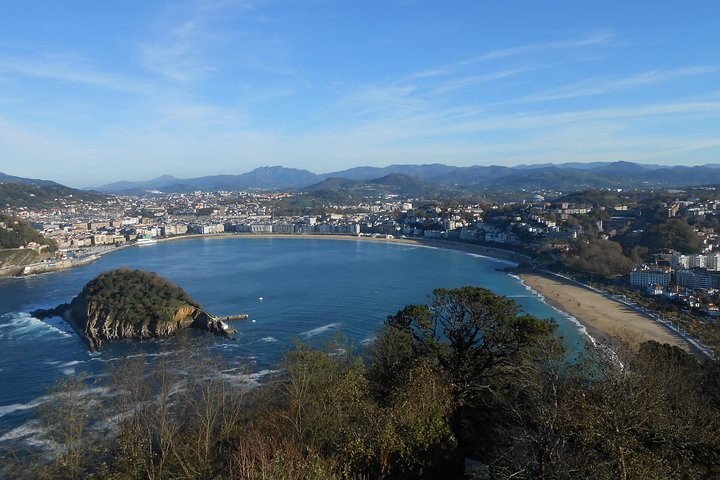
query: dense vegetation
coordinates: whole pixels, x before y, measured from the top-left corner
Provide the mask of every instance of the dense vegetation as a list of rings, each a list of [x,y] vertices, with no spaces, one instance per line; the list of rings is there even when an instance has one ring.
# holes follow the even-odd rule
[[[17,478],[217,478],[248,479],[463,478],[464,458],[476,459],[475,471],[480,478],[515,479],[596,478],[600,479],[717,478],[720,473],[720,372],[716,363],[704,365],[678,348],[647,343],[632,351],[618,344],[613,355],[595,348],[583,359],[568,359],[553,332],[553,323],[522,314],[514,302],[479,288],[436,290],[427,305],[410,305],[391,317],[367,352],[358,352],[340,340],[315,347],[298,343],[288,354],[282,374],[251,391],[218,360],[209,358],[196,348],[152,366],[142,358],[127,360],[93,396],[81,380],[72,379],[60,386],[42,417],[40,428],[48,428],[47,442],[60,448],[19,451],[2,473]]]
[[[26,222],[22,220],[6,214],[0,214],[0,224],[5,224],[5,227],[0,226],[0,249],[9,249],[27,246],[29,243],[34,242],[41,245],[48,245],[51,251],[57,250],[57,246],[54,241],[43,236],[36,231]]]
[[[689,254],[694,253],[699,253],[702,249],[703,245],[699,237],[690,225],[684,220],[675,218],[671,218],[661,223],[653,225],[648,229],[645,240],[647,246],[651,248],[660,249],[666,248]]]
[[[630,271],[634,264],[631,258],[624,255],[621,245],[614,241],[597,239],[589,241],[577,241],[572,244],[573,248],[570,253],[563,258],[565,264],[575,270],[582,272],[601,274],[606,276],[625,275]]]
[[[108,197],[100,194],[74,189],[57,184],[53,185],[36,185],[21,183],[0,183],[0,208],[25,208],[35,210],[40,210],[54,208],[60,208],[68,204],[74,204],[106,201]]]
[[[123,268],[102,273],[86,284],[82,292],[82,296],[89,303],[105,306],[112,311],[117,312],[118,317],[125,323],[132,325],[148,324],[169,320],[179,308],[189,305],[199,307],[198,303],[191,299],[183,289],[173,284],[155,273]]]

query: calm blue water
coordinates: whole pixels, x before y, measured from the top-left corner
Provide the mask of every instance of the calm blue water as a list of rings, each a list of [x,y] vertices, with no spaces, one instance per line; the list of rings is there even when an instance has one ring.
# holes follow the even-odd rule
[[[104,271],[124,266],[154,271],[178,284],[210,312],[217,315],[248,313],[255,322],[235,322],[237,342],[214,337],[210,348],[234,361],[250,362],[256,373],[275,368],[293,338],[308,339],[339,331],[359,343],[370,339],[387,317],[409,303],[423,303],[433,288],[469,285],[481,286],[515,299],[529,313],[542,317],[554,317],[569,350],[580,350],[585,342],[575,325],[525,289],[518,279],[498,270],[509,264],[456,251],[378,242],[317,239],[249,238],[194,239],[126,249],[106,256],[88,266],[51,274],[22,278],[0,279],[0,442],[14,439],[27,433],[34,408],[43,402],[47,390],[59,379],[82,371],[101,376],[106,366],[140,349],[152,355],[161,355],[179,345],[177,338],[157,342],[106,344],[100,354],[90,355],[84,342],[60,322],[36,320],[25,313],[38,308],[49,308],[71,300],[89,280]]]

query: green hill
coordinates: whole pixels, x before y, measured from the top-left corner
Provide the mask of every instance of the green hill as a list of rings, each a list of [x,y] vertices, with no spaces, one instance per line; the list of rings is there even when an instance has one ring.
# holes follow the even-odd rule
[[[10,182],[12,183],[0,183],[0,210],[7,208],[11,209],[24,208],[34,210],[40,210],[92,203],[104,202],[109,198],[105,195],[75,189],[57,184],[51,185],[40,185]]]
[[[48,245],[53,252],[57,247],[56,242],[41,235],[36,231],[26,222],[22,220],[6,214],[0,214],[0,249],[13,249],[21,247],[26,247],[29,243],[34,242],[40,245]]]

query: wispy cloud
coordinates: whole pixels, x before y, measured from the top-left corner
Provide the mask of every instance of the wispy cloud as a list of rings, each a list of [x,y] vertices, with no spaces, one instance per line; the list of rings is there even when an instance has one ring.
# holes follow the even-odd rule
[[[574,49],[591,46],[605,45],[611,42],[615,38],[615,34],[609,31],[601,31],[582,38],[541,43],[536,43],[513,47],[494,50],[479,56],[465,60],[463,63],[473,63],[520,55],[545,51],[556,50]]]
[[[449,75],[454,73],[463,68],[476,64],[489,61],[547,51],[560,50],[572,50],[587,47],[609,45],[616,36],[613,32],[606,30],[593,33],[583,37],[542,43],[534,43],[506,48],[496,49],[482,54],[439,66],[428,68],[408,75],[405,79],[410,80]]]
[[[93,66],[87,59],[72,53],[41,53],[32,58],[0,55],[0,71],[9,74],[51,79],[84,84],[100,88],[144,94],[152,92],[154,88],[151,84],[132,78],[102,71]]]
[[[203,27],[197,19],[191,19],[183,22],[171,29],[163,38],[153,42],[139,44],[138,49],[142,63],[148,70],[173,80],[180,81],[189,81],[212,73],[215,69],[202,54],[201,50],[197,43],[198,38],[202,38]]]
[[[475,75],[462,77],[443,82],[431,89],[429,95],[441,95],[464,89],[481,84],[487,83],[512,77],[522,73],[525,73],[533,69],[529,67],[522,68],[503,70]]]
[[[655,70],[622,77],[610,77],[592,78],[560,87],[548,90],[516,99],[514,102],[523,103],[541,102],[596,95],[631,89],[649,85],[658,84],[682,78],[703,75],[720,72],[720,66],[712,65],[710,66],[699,66],[663,71]]]
[[[255,8],[251,2],[235,0],[196,0],[189,3],[179,5],[168,15],[175,19],[156,29],[160,31],[151,39],[137,44],[137,50],[142,64],[149,70],[174,81],[189,82],[211,76],[219,71],[213,51],[226,46],[236,39],[239,33],[237,25],[230,29],[224,29],[220,26],[225,20],[238,14],[247,14]]]

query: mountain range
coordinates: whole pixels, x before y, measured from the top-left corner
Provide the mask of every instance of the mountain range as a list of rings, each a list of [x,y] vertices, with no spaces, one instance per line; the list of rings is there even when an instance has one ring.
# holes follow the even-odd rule
[[[48,180],[34,179],[14,176],[10,175],[0,172],[0,184],[5,183],[18,183],[31,185],[48,186],[60,186],[60,184],[56,182]]]
[[[97,187],[98,191],[117,194],[135,194],[151,191],[174,192],[259,189],[264,190],[290,189],[308,191],[343,188],[343,184],[338,179],[385,184],[382,179],[400,181],[400,177],[389,177],[397,174],[417,180],[423,185],[413,185],[411,189],[420,189],[424,191],[449,188],[476,193],[492,191],[545,190],[573,191],[591,188],[662,188],[720,184],[720,163],[700,166],[670,166],[642,164],[620,161],[616,162],[573,163],[508,166],[482,166],[458,167],[441,164],[407,165],[392,165],[385,167],[364,166],[325,174],[318,174],[305,170],[279,166],[261,167],[239,175],[220,175],[183,179],[167,175],[150,180],[134,182],[124,181]],[[401,183],[408,184],[408,179],[404,178]]]

